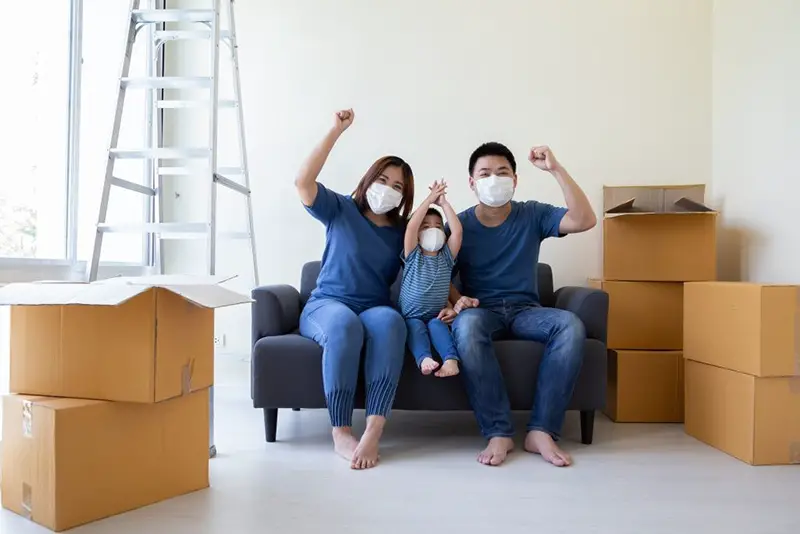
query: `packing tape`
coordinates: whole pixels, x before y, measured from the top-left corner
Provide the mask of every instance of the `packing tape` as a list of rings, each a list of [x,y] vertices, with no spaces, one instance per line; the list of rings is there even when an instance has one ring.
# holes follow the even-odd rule
[[[22,487],[22,503],[21,501],[22,514],[21,515],[27,519],[32,519],[32,487],[28,484],[23,482]]]
[[[22,400],[22,433],[23,437],[28,438],[32,438],[32,427],[33,405],[32,401],[26,400]]]
[[[194,358],[187,363],[187,364],[183,366],[182,371],[182,379],[181,392],[183,396],[190,394],[192,391],[192,379],[194,363]]]

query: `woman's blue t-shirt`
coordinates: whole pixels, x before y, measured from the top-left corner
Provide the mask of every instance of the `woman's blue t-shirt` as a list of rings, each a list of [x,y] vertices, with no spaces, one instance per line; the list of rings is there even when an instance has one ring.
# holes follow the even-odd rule
[[[312,298],[330,298],[343,303],[358,313],[375,306],[391,306],[390,287],[396,280],[401,266],[400,256],[403,248],[404,228],[399,226],[379,227],[362,214],[352,198],[334,192],[317,183],[318,191],[312,206],[306,206],[306,210],[326,226],[326,242],[316,287],[311,294]]]

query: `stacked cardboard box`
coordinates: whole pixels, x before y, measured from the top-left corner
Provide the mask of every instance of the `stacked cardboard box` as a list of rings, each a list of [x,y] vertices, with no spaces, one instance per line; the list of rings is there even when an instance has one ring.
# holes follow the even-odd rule
[[[2,506],[53,530],[60,531],[189,492],[208,487],[209,433],[209,390],[213,382],[214,308],[250,301],[202,277],[162,277],[117,279],[89,284],[53,283],[13,284],[0,289],[0,304],[11,304],[11,351],[10,388],[13,394],[3,398]]]
[[[705,189],[701,186],[604,187],[603,256],[603,280],[592,280],[589,284],[607,291],[610,301],[608,335],[609,361],[606,414],[616,422],[683,422],[684,413],[682,340],[683,282],[698,280],[714,280],[716,276],[716,213],[703,204]]]
[[[684,353],[686,360],[686,414],[685,429],[688,434],[750,464],[757,465],[800,464],[800,287],[727,282],[686,284],[684,302]]]

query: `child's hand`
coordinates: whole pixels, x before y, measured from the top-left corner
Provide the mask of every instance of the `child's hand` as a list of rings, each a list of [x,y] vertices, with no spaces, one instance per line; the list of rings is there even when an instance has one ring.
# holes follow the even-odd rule
[[[451,324],[455,318],[457,314],[454,309],[448,306],[440,311],[437,318],[442,321],[446,324]]]
[[[435,181],[430,187],[429,185],[430,192],[427,200],[433,204],[439,205],[440,199],[445,195],[447,186],[445,182]]]

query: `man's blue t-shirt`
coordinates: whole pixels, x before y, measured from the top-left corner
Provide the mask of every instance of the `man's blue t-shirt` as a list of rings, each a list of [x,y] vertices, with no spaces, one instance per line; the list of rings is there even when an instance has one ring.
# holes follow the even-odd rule
[[[318,183],[318,192],[312,206],[305,209],[326,226],[326,243],[321,262],[321,269],[317,281],[317,286],[311,294],[311,298],[330,298],[343,303],[358,313],[375,306],[390,306],[390,287],[396,280],[401,264],[400,256],[403,249],[404,228],[399,226],[379,227],[362,214],[352,198],[331,191]]]
[[[479,299],[481,307],[492,307],[507,304],[539,304],[539,300],[536,268],[538,263],[541,242],[548,237],[558,237],[560,223],[568,209],[534,201],[512,202],[510,214],[502,224],[496,227],[486,227],[478,220],[474,206],[460,213],[459,218],[463,228],[463,239],[456,270],[460,276],[463,295]]]

